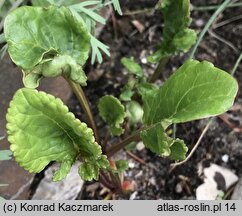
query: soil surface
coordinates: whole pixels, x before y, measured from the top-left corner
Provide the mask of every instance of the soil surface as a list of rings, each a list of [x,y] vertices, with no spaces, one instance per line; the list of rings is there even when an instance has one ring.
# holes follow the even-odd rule
[[[197,187],[203,182],[201,178],[198,174],[198,164],[207,160],[227,168],[234,172],[240,177],[242,177],[242,171],[240,168],[242,164],[242,134],[233,130],[234,126],[239,130],[242,124],[242,115],[241,111],[242,99],[240,90],[236,100],[236,106],[234,110],[228,112],[226,116],[233,125],[233,127],[229,126],[225,121],[220,118],[214,118],[213,122],[210,126],[199,147],[189,161],[171,171],[171,163],[174,163],[168,159],[158,157],[146,149],[140,150],[132,150],[132,153],[142,160],[146,162],[146,166],[127,155],[124,151],[119,153],[118,157],[129,159],[130,167],[125,173],[125,179],[134,180],[137,186],[135,191],[131,193],[121,195],[114,197],[117,199],[195,199],[195,192]],[[124,13],[124,17],[116,16],[108,22],[107,26],[103,30],[100,39],[110,46],[111,58],[105,57],[103,65],[88,66],[90,81],[86,90],[87,94],[91,101],[95,114],[97,113],[96,107],[98,98],[106,94],[111,94],[119,97],[120,91],[127,81],[127,75],[120,62],[120,58],[132,56],[140,62],[148,77],[153,72],[156,65],[151,65],[146,63],[146,58],[154,49],[156,44],[161,41],[163,24],[161,12],[157,11],[153,12],[152,9],[156,4],[156,0],[129,0],[121,2]],[[242,49],[242,43],[241,39],[242,31],[242,19],[238,17],[242,12],[242,7],[228,9],[222,14],[218,18],[204,38],[196,53],[195,58],[199,60],[207,60],[212,62],[216,66],[229,72],[231,71]],[[177,137],[184,139],[190,151],[195,144],[208,121],[208,119],[177,125]],[[81,199],[103,199],[107,194],[101,185],[94,183],[87,183],[78,197]],[[206,10],[202,11],[193,10],[191,13],[193,20],[191,26],[199,32],[201,31],[214,11],[210,11]],[[170,59],[158,82],[160,83],[167,79],[177,67],[181,65],[188,56],[188,54],[183,54],[174,58]],[[197,0],[191,1],[194,6],[205,6],[215,4],[220,4],[222,1],[215,0],[211,1]],[[240,86],[242,85],[241,64],[235,73],[235,77],[238,81]],[[136,19],[140,24],[144,26],[144,30],[141,34],[136,27],[131,23]],[[103,128],[103,137],[104,139],[105,129],[103,123],[98,119],[99,128]],[[75,105],[75,113],[81,113],[78,105]],[[224,155],[229,158],[225,163],[223,160]]]

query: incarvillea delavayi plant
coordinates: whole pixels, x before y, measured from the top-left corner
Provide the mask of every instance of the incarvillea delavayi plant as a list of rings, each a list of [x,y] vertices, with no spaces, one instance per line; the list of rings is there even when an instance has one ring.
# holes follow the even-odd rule
[[[10,104],[7,115],[7,132],[11,150],[18,164],[30,172],[39,173],[53,160],[61,165],[53,176],[53,181],[59,181],[66,177],[75,161],[80,161],[79,173],[82,179],[90,181],[99,179],[104,185],[112,189],[120,189],[122,182],[121,173],[127,168],[127,164],[124,160],[111,161],[112,155],[134,141],[142,140],[147,148],[162,157],[169,157],[173,160],[178,161],[185,159],[188,148],[183,140],[171,138],[166,132],[170,125],[215,116],[225,112],[233,105],[238,89],[237,81],[226,72],[206,61],[200,62],[190,58],[168,78],[163,85],[159,86],[150,82],[150,78],[145,75],[141,66],[132,58],[123,58],[121,62],[128,71],[130,77],[119,98],[109,95],[104,95],[99,101],[97,105],[101,119],[107,123],[110,137],[116,136],[120,137],[121,142],[110,146],[107,138],[100,139],[86,98],[81,87],[86,85],[87,78],[84,70],[84,66],[89,56],[92,38],[90,30],[84,21],[86,15],[78,15],[70,7],[64,6],[49,5],[45,7],[23,6],[13,11],[6,17],[4,27],[4,36],[8,46],[8,52],[12,60],[23,71],[23,81],[25,88],[19,89],[14,96]],[[196,41],[196,32],[189,28],[191,20],[189,10],[189,0],[163,0],[158,5],[164,16],[163,40],[153,54],[149,57],[149,61],[154,63],[188,50]],[[68,82],[77,96],[88,118],[88,125],[75,117],[61,100],[49,94],[36,90],[42,78],[56,77],[63,76]],[[124,123],[129,125],[129,131],[124,134]],[[119,4],[115,1],[117,9]]]

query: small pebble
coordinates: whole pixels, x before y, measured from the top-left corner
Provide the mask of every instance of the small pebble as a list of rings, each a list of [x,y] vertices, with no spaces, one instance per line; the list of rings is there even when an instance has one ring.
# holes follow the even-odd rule
[[[222,156],[222,161],[226,163],[229,161],[229,155],[226,154]]]
[[[136,197],[138,193],[137,191],[136,191],[132,193],[129,199],[130,200],[134,200]]]
[[[135,176],[135,178],[138,178],[142,176],[143,175],[143,171],[142,170],[138,172]]]
[[[176,193],[182,193],[183,189],[181,185],[181,183],[178,183],[175,188]]]
[[[129,168],[133,169],[135,167],[135,163],[131,162],[129,162]]]
[[[139,142],[136,146],[136,148],[138,151],[142,151],[145,147],[143,142]]]
[[[152,178],[151,177],[149,181],[152,185],[156,186],[156,181],[154,177],[153,177]]]
[[[204,21],[201,19],[199,19],[195,21],[196,26],[200,27],[204,26]]]
[[[148,63],[147,58],[146,59],[145,57],[141,59],[141,61],[143,64],[147,64]]]

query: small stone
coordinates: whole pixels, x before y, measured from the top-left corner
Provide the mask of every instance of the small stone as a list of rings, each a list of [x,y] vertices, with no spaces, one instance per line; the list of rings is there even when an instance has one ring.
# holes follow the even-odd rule
[[[132,193],[129,199],[130,200],[134,200],[136,197],[138,193],[137,191],[136,191]]]
[[[222,161],[226,163],[229,161],[229,155],[226,154],[222,156]]]
[[[149,181],[152,185],[156,186],[156,180],[153,176]]]
[[[135,178],[138,178],[142,176],[143,175],[143,171],[142,170],[138,172],[135,176]]]
[[[136,146],[136,148],[138,151],[142,151],[145,147],[143,142],[139,142]]]
[[[195,21],[196,26],[200,27],[204,26],[204,21],[201,19],[199,19]]]
[[[183,189],[181,183],[178,183],[175,188],[176,193],[180,193],[178,194],[182,193]]]
[[[133,169],[135,167],[135,163],[133,162],[129,162],[129,168]]]
[[[141,59],[141,61],[143,64],[147,64],[148,62],[146,57],[145,57]]]

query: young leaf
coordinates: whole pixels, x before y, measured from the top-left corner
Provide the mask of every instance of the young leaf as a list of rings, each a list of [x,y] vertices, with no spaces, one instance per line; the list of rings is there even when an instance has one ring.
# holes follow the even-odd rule
[[[115,162],[117,170],[120,172],[123,172],[128,169],[129,165],[128,166],[128,161],[124,160],[119,160]]]
[[[186,154],[188,150],[187,146],[185,144],[182,140],[178,139],[173,139],[167,136],[161,123],[158,123],[150,128],[141,132],[141,137],[143,141],[145,146],[153,152],[156,153],[161,156],[166,157],[170,156],[169,157],[177,161],[183,160],[186,158]]]
[[[134,91],[130,88],[127,86],[125,86],[122,91],[120,95],[120,99],[123,101],[131,101],[132,99],[133,94],[134,96]]]
[[[106,156],[102,155],[98,160],[94,161],[89,161],[82,164],[81,165],[79,168],[79,174],[83,180],[89,181],[94,180],[92,179],[98,180],[99,170],[102,169],[106,169],[110,166],[109,161],[108,161]]]
[[[115,10],[121,15],[122,15],[122,11],[119,3],[119,0],[112,0],[112,4],[113,4]]]
[[[5,31],[4,32],[5,38],[9,46],[8,51],[14,63],[24,70],[24,82],[26,86],[33,88],[37,87],[40,79],[43,77],[50,77],[63,75],[82,85],[86,85],[86,77],[82,69],[82,68],[88,57],[90,42],[90,37],[85,25],[75,18],[70,10],[64,7],[51,6],[47,8],[23,6],[15,10],[6,17],[4,27]]]
[[[141,137],[143,141],[145,146],[153,152],[158,154],[161,156],[169,156],[171,152],[170,147],[173,141],[170,137],[167,136],[161,124],[156,124],[156,125],[148,129],[141,132]]]
[[[98,105],[99,113],[99,114],[106,123],[110,126],[110,130],[112,134],[112,135],[117,136],[121,135],[123,132],[121,125],[123,123],[125,116],[124,107],[118,99],[110,95],[106,95],[108,96],[103,96],[100,100]]]
[[[3,160],[10,160],[11,158],[12,152],[8,150],[0,150],[0,161]]]
[[[190,4],[190,0],[161,0],[160,7],[164,17],[164,21],[163,40],[161,44],[155,53],[151,55],[148,59],[151,63],[155,63],[159,61],[162,57],[167,57],[178,54],[180,52],[185,52],[189,50],[192,45],[196,42],[196,34],[194,30],[188,28],[191,22],[190,14],[189,9]]]
[[[31,3],[32,1],[32,5],[37,6],[46,7],[52,4],[59,5],[64,5],[66,6],[79,3],[81,1],[79,0],[32,0]]]
[[[178,161],[183,160],[186,158],[186,154],[188,150],[188,149],[183,140],[177,139],[175,140],[174,141],[170,147],[171,152],[170,157],[170,158]]]
[[[136,76],[141,78],[142,77],[144,76],[144,73],[141,67],[138,63],[135,62],[133,57],[129,58],[123,57],[121,60],[121,62],[125,67],[128,71],[130,73],[136,75]]]
[[[144,122],[149,125],[151,125],[165,120],[171,123],[179,123],[208,117],[218,115],[227,111],[232,106],[238,90],[238,85],[235,79],[227,73],[215,67],[211,63],[204,61],[205,62],[200,62],[193,60],[188,60],[171,76],[159,90],[154,90],[152,95],[152,91],[147,95],[143,95],[144,105]]]
[[[72,165],[76,160],[78,156],[83,162],[98,161],[102,156],[101,148],[95,141],[92,130],[84,123],[81,123],[67,108],[60,99],[56,99],[51,95],[31,89],[26,89],[25,88],[17,91],[13,99],[10,104],[7,115],[7,127],[8,139],[10,143],[10,148],[14,155],[16,160],[22,167],[30,172],[39,173],[52,161],[60,162],[60,167],[53,176],[53,180],[56,181],[63,179],[68,173]]]
[[[143,109],[139,103],[135,101],[131,101],[127,103],[126,108],[126,115],[129,120],[131,124],[134,124],[142,122],[143,113],[144,113]]]

